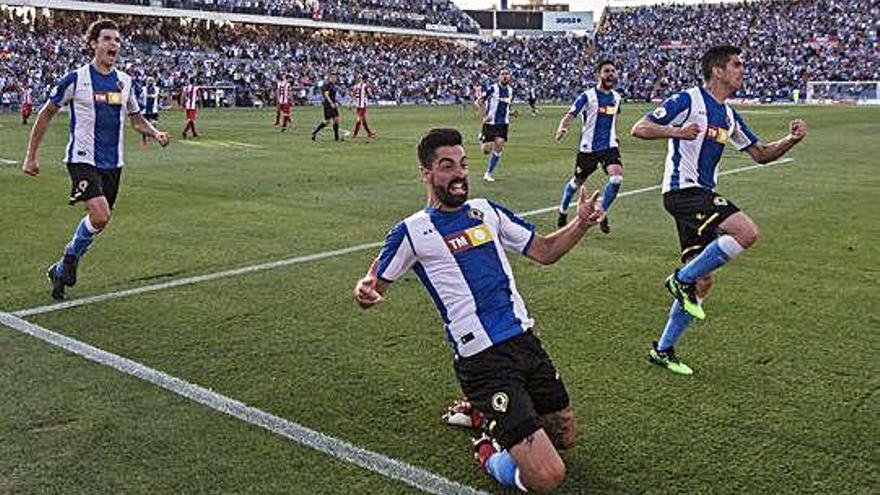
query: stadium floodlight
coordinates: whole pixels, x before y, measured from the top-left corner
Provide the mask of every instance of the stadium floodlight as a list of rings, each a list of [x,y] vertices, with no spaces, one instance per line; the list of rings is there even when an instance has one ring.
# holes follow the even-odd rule
[[[880,104],[880,81],[811,81],[807,83],[806,102],[816,104],[836,104],[845,103],[863,105],[871,104],[876,105]]]

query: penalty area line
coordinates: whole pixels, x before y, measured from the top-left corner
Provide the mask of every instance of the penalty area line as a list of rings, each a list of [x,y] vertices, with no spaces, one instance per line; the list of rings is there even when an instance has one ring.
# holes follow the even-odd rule
[[[489,495],[483,492],[447,479],[431,472],[376,452],[370,451],[243,403],[203,387],[170,375],[137,362],[106,351],[32,323],[10,314],[0,312],[0,324],[97,363],[154,385],[219,412],[227,414],[249,424],[257,426],[322,453],[413,487],[423,492],[438,495]]]
[[[344,248],[284,259],[276,261],[172,280],[165,282],[75,299],[68,300],[56,303],[18,310],[10,313],[15,316],[24,317],[47,313],[126,297],[226,278],[238,276],[324,259],[381,247],[384,243],[380,241],[352,246]],[[719,176],[730,175],[760,168],[792,162],[794,158],[783,158],[774,162],[764,165],[756,164],[720,172]],[[660,189],[662,185],[655,185],[620,193],[618,197],[626,197]],[[519,216],[528,217],[556,210],[558,206],[549,207],[522,212]]]

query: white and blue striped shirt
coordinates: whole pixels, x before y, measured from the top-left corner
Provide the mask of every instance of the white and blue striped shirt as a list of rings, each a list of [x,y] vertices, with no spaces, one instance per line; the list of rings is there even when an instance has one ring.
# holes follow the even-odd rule
[[[692,122],[698,123],[701,132],[696,139],[690,140],[675,138],[669,139],[662,189],[663,193],[693,187],[701,187],[711,190],[716,188],[720,161],[725,144],[729,141],[741,152],[760,141],[751,131],[737,112],[725,103],[719,103],[704,87],[695,87],[670,97],[651,113],[647,115],[648,119],[656,124],[680,127]]]
[[[115,69],[106,75],[100,73],[91,63],[65,75],[52,90],[49,99],[58,106],[68,106],[70,114],[69,139],[64,160],[68,163],[87,163],[102,169],[114,169],[123,166],[124,123],[126,116],[140,113],[139,105],[132,89],[132,79],[126,74]]]
[[[606,92],[594,87],[580,93],[567,112],[575,116],[581,115],[581,135],[579,147],[579,151],[586,153],[591,153],[618,147],[618,141],[616,133],[616,120],[621,99],[620,94],[613,90]]]
[[[511,85],[503,85],[496,83],[485,89],[483,97],[484,97],[486,106],[486,111],[483,122],[487,124],[496,125],[504,125],[509,124],[510,108],[513,101],[513,93]]]
[[[412,268],[428,291],[445,323],[446,334],[457,356],[471,356],[529,330],[534,324],[516,287],[512,271],[504,249],[526,254],[536,234],[535,227],[504,207],[484,199],[472,199],[456,212],[445,212],[432,207],[419,211],[396,225],[388,234],[376,265],[376,276],[386,282],[393,282]]]
[[[159,88],[155,85],[146,85],[142,91],[143,113],[147,115],[156,115],[159,111]]]

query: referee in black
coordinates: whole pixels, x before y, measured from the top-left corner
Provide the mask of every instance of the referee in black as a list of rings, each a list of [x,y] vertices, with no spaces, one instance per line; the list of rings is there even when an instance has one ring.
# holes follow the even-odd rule
[[[337,142],[341,140],[339,132],[340,118],[338,108],[337,93],[338,75],[335,73],[331,73],[328,79],[323,85],[321,89],[322,93],[322,101],[324,120],[311,132],[311,138],[314,142],[319,132],[327,126],[329,122],[333,122],[334,137]]]

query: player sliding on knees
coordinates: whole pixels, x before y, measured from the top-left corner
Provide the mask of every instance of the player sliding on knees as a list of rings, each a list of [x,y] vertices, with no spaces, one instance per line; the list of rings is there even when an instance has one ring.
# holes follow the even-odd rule
[[[537,235],[534,226],[499,204],[483,199],[468,199],[468,161],[459,132],[453,129],[434,129],[423,137],[418,147],[419,171],[428,193],[428,206],[395,225],[387,235],[383,249],[354,289],[355,299],[364,310],[380,304],[389,285],[412,268],[431,295],[445,323],[445,332],[455,352],[454,368],[461,388],[472,404],[485,414],[486,433],[473,441],[473,450],[483,469],[504,486],[545,493],[561,485],[567,472],[558,450],[570,447],[576,439],[576,426],[569,396],[557,370],[533,330],[534,324],[518,291],[505,250],[520,253],[542,264],[552,264],[574,247],[588,230],[605,216],[598,204],[598,190],[588,197],[582,189],[579,195],[576,218],[549,236]]]
[[[636,123],[631,132],[633,136],[643,139],[668,139],[668,150],[662,187],[664,207],[675,220],[681,247],[681,261],[685,265],[667,278],[666,287],[674,298],[664,330],[649,352],[650,361],[676,373],[690,375],[694,371],[678,359],[674,347],[693,318],[705,319],[702,303],[714,283],[713,273],[756,243],[759,231],[752,219],[726,198],[715,192],[720,161],[725,145],[730,141],[738,150],[747,152],[757,163],[766,164],[777,160],[807,135],[807,125],[800,119],[790,121],[788,136],[765,145],[753,134],[738,113],[724,102],[743,86],[744,68],[740,49],[732,46],[717,46],[709,49],[702,57],[701,66],[705,84],[679,93],[666,100],[662,105]]]

